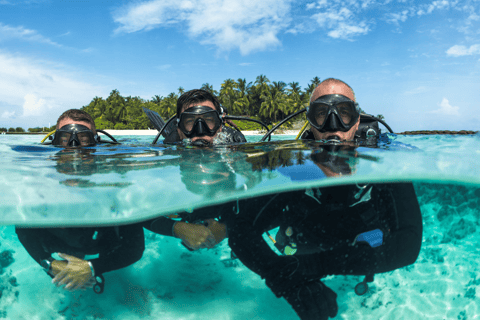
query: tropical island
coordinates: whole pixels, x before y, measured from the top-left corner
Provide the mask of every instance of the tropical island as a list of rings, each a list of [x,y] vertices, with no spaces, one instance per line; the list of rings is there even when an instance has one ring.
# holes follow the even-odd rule
[[[306,88],[302,89],[297,81],[288,83],[281,81],[271,81],[264,75],[259,75],[254,82],[249,82],[245,79],[227,79],[222,83],[219,91],[213,89],[213,86],[205,82],[200,88],[210,92],[217,96],[229,115],[241,116],[259,120],[271,127],[289,115],[301,110],[308,105],[310,96],[314,89],[321,81],[319,77],[314,77]],[[106,99],[97,96],[87,105],[80,108],[93,116],[97,129],[104,130],[110,129],[119,130],[142,130],[155,128],[142,109],[144,107],[156,111],[163,119],[168,119],[175,115],[177,99],[186,91],[183,87],[179,87],[177,92],[173,92],[165,96],[154,95],[149,101],[136,96],[122,96],[118,90],[112,90],[110,94]],[[55,125],[49,128],[41,127],[24,129],[19,127],[15,128],[0,128],[0,132],[20,134],[25,133],[43,133],[55,130]],[[407,131],[399,134],[475,134],[475,131]],[[259,124],[249,121],[234,121],[241,131],[251,130],[258,131],[265,130]],[[283,125],[281,129],[299,129],[306,119],[304,114],[296,119]],[[384,120],[383,115],[379,114],[375,116]]]

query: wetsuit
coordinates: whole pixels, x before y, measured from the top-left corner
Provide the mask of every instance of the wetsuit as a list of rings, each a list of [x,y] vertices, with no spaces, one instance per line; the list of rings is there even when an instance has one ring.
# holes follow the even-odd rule
[[[21,243],[36,262],[40,264],[45,259],[53,261],[51,254],[56,253],[65,253],[82,259],[87,255],[98,255],[98,257],[87,260],[92,263],[96,276],[114,270],[126,267],[136,262],[142,257],[144,249],[144,234],[142,224],[133,224],[124,226],[106,227],[62,228],[24,228],[16,227],[16,232]]]
[[[240,132],[231,128],[222,125],[222,130],[221,132],[226,134],[227,140],[223,142],[226,143],[235,143],[246,142],[246,139],[244,135]],[[181,142],[182,140],[179,135],[177,130],[175,129],[164,139],[163,143],[169,144],[174,143]]]
[[[422,239],[422,219],[417,199],[411,183],[390,183],[388,184],[369,184],[365,189],[355,186],[343,186],[303,190],[265,196],[252,199],[240,200],[230,211],[235,212],[227,222],[230,246],[237,257],[249,268],[261,276],[277,297],[285,297],[302,319],[325,319],[336,315],[336,294],[318,280],[328,275],[366,275],[390,271],[414,263],[419,253]],[[280,225],[279,240],[285,244],[294,243],[298,251],[293,255],[277,255],[261,237],[264,232]],[[353,243],[358,234],[380,228],[384,234],[383,245],[373,248],[365,242]],[[361,196],[362,202],[354,196],[370,189],[369,197]]]

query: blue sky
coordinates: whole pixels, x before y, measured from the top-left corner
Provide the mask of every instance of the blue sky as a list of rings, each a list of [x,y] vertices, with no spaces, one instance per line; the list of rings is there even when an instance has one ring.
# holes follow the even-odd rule
[[[118,89],[123,96],[139,96],[147,100],[156,95],[166,95],[182,87],[187,90],[197,88],[208,82],[219,91],[222,80],[244,78],[251,82],[262,73],[271,81],[298,82],[304,89],[313,77],[342,79],[352,86],[362,109],[373,114],[383,114],[395,132],[421,129],[480,130],[480,0],[393,1],[385,0],[300,1],[280,0],[178,0],[120,1],[0,0],[0,127],[31,127],[53,125],[60,114],[70,108],[81,108],[97,96],[106,98],[113,89]]]

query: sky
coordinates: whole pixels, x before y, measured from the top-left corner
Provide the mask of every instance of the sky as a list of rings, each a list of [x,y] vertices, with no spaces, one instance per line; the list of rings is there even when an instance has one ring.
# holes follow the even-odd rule
[[[165,96],[181,87],[187,90],[198,88],[208,82],[218,91],[223,80],[240,78],[254,82],[256,77],[263,74],[271,81],[298,82],[303,90],[316,75],[321,79],[333,77],[343,80],[353,88],[361,108],[372,115],[382,114],[395,132],[411,130],[480,130],[480,0],[429,0],[425,1],[393,0],[292,1],[288,0],[138,0],[132,1],[0,0],[0,127],[38,127],[52,125],[64,110],[86,106],[96,96],[106,98],[115,88],[123,95],[150,99],[155,95]]]

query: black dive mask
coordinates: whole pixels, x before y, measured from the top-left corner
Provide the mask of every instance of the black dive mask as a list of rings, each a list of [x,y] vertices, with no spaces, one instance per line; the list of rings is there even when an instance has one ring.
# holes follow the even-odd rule
[[[83,147],[90,146],[94,146],[97,142],[93,133],[89,128],[83,125],[77,124],[71,124],[63,126],[63,127],[55,131],[55,136],[52,142],[52,145],[64,147],[77,147],[81,146]]]
[[[214,136],[222,124],[222,120],[220,114],[215,110],[207,106],[197,106],[190,108],[180,114],[180,116],[177,120],[178,127],[188,138],[204,136]]]
[[[343,95],[337,94],[328,94],[320,97],[316,100],[310,103],[309,107],[307,107],[307,119],[312,126],[321,132],[333,132],[340,131],[345,132],[351,129],[358,120],[360,114],[358,104]]]

